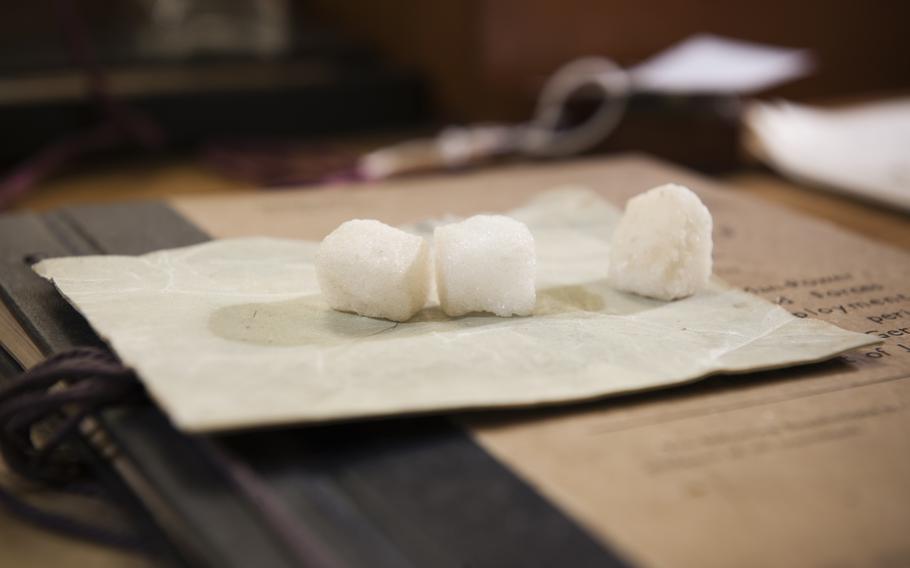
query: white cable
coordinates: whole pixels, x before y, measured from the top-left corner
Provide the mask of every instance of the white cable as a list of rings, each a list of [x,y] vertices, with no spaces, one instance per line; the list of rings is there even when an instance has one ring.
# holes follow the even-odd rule
[[[380,179],[408,172],[438,168],[454,168],[472,164],[497,156],[514,153],[535,157],[557,157],[573,155],[591,149],[607,137],[617,125],[624,114],[632,87],[628,73],[612,61],[601,57],[588,57],[573,61],[557,70],[544,85],[537,103],[533,119],[529,123],[516,125],[486,124],[447,128],[433,139],[413,140],[378,150],[361,157],[357,170],[364,179]],[[583,89],[594,90],[600,98],[598,110],[583,123],[567,128],[560,128],[559,122],[573,96]]]
[[[609,59],[600,57],[586,57],[568,63],[551,76],[545,85],[538,100],[534,118],[526,125],[521,144],[521,152],[535,156],[565,156],[579,153],[594,147],[609,135],[624,115],[632,83],[626,71]],[[582,123],[569,129],[559,129],[559,121],[573,95],[586,88],[594,87],[599,94],[600,104],[595,114]]]

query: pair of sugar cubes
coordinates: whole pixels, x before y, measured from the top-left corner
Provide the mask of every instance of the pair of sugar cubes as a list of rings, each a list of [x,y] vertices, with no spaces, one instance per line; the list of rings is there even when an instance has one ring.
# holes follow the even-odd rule
[[[434,232],[435,271],[426,239],[372,220],[346,221],[322,241],[316,258],[317,278],[325,299],[334,310],[404,322],[414,316],[427,302],[434,271],[441,308],[450,317],[475,312],[490,312],[501,317],[531,315],[536,302],[536,256],[533,236],[525,224],[503,215],[477,215],[464,221],[439,227]],[[690,296],[704,286],[711,276],[712,216],[694,193],[682,186],[670,184],[653,189],[630,200],[612,239],[609,263],[609,279],[616,288],[650,297],[669,300]]]
[[[526,225],[514,219],[500,215],[477,215],[466,220],[435,228],[433,242],[435,263],[431,260],[429,246],[425,239],[374,220],[354,220],[345,222],[323,240],[318,250],[316,266],[319,285],[327,302],[333,309],[397,321],[406,321],[423,308],[428,299],[434,271],[441,308],[448,316],[459,316],[472,312],[490,312],[502,317],[532,314],[536,299],[535,281],[536,257],[533,237]]]

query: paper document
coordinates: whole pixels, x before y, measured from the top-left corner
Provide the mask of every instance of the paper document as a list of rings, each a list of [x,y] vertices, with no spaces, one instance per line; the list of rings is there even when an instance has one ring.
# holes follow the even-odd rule
[[[808,50],[777,47],[705,34],[688,38],[628,70],[635,88],[646,91],[681,94],[752,94],[809,74],[814,66]]]
[[[841,109],[823,109],[788,103],[753,103],[745,116],[745,124],[752,136],[752,149],[757,156],[784,174],[806,183],[831,189],[863,199],[871,200],[910,212],[910,98]]]

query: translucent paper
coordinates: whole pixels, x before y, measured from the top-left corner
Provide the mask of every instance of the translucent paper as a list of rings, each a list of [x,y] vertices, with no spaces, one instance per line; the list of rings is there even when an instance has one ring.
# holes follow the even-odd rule
[[[510,214],[527,223],[536,237],[538,260],[538,302],[532,317],[502,319],[488,314],[449,319],[432,305],[404,324],[337,312],[328,308],[319,294],[314,267],[316,243],[262,238],[223,240],[135,257],[115,256],[73,257],[41,261],[34,270],[52,281],[126,363],[134,367],[154,399],[179,427],[195,432],[290,423],[308,423],[412,413],[564,403],[677,385],[720,372],[744,372],[822,360],[876,340],[817,320],[795,318],[779,307],[714,280],[707,290],[675,303],[650,300],[614,290],[606,282],[609,235],[619,215],[616,209],[592,192],[577,188],[550,191]],[[408,229],[430,235],[435,224],[429,220]]]

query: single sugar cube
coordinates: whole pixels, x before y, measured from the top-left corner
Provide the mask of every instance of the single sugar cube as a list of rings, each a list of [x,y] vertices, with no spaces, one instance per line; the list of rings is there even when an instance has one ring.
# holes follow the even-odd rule
[[[500,215],[477,215],[464,221],[439,227],[434,230],[436,281],[441,308],[448,316],[458,316],[473,312],[490,312],[501,317],[531,315],[536,303],[535,277],[536,273],[536,256],[534,239],[526,225],[512,218]]]
[[[609,279],[616,288],[649,297],[666,300],[688,297],[707,285],[712,271],[712,216],[694,192],[682,185],[667,184],[652,189],[629,200],[624,213],[612,237],[609,263]]]
[[[344,223],[323,239],[317,252],[316,263],[317,279],[323,295],[330,307],[336,310],[395,321],[406,321],[423,308],[427,300],[431,275],[429,248],[424,238],[413,235],[375,220],[352,220]]]

